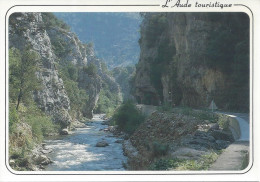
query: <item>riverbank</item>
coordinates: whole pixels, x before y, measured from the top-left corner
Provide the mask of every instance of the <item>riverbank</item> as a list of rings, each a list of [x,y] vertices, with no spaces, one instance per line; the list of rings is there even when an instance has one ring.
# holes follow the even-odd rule
[[[208,170],[210,166],[217,158],[221,154],[222,150],[228,147],[231,143],[235,141],[230,130],[227,128],[228,118],[220,116],[211,112],[195,110],[185,108],[179,109],[178,108],[171,111],[164,112],[162,111],[154,111],[139,127],[129,139],[123,143],[125,153],[128,157],[128,169],[133,170]]]

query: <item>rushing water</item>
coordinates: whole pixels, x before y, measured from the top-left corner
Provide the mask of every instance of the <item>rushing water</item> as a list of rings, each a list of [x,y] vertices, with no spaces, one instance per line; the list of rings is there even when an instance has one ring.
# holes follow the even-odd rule
[[[100,115],[94,115],[92,122],[88,123],[85,128],[79,128],[70,135],[65,136],[61,136],[55,139],[50,139],[45,141],[47,149],[52,149],[52,152],[48,156],[52,159],[53,163],[47,166],[46,171],[91,171],[104,170],[108,171],[117,170],[124,170],[123,163],[126,162],[126,158],[123,154],[122,148],[122,144],[114,142],[120,138],[114,137],[111,133],[102,131],[108,125],[102,125],[102,119],[100,119]],[[101,141],[104,140],[110,145],[105,147],[96,147],[97,142]]]

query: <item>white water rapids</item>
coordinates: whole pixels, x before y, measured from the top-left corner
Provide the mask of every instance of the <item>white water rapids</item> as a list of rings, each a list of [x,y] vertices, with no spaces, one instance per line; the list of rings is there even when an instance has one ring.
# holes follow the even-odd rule
[[[48,156],[54,162],[46,167],[46,171],[93,171],[104,170],[108,171],[119,170],[125,170],[123,166],[127,159],[123,154],[122,148],[122,144],[114,142],[119,139],[114,136],[111,133],[101,130],[107,127],[107,125],[102,125],[103,120],[99,118],[102,115],[95,115],[91,122],[88,123],[85,128],[79,128],[70,135],[57,137],[54,139],[50,139],[45,141],[47,149],[51,149],[52,151]],[[103,140],[104,140],[110,145],[105,147],[95,147],[96,143]]]

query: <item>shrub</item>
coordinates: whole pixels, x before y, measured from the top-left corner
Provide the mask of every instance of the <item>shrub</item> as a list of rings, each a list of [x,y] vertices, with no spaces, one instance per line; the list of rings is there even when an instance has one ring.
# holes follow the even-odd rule
[[[35,136],[35,141],[37,142],[41,142],[45,136],[47,136],[52,133],[58,132],[58,126],[54,125],[50,117],[46,115],[41,111],[34,105],[33,105],[28,108],[28,111],[24,119],[25,122],[29,124],[32,128],[32,133],[34,138]]]
[[[175,158],[173,159],[160,159],[154,162],[149,168],[151,170],[167,170],[169,169],[178,167],[179,163],[183,161],[185,161],[180,159]]]
[[[123,103],[116,112],[113,117],[113,119],[118,126],[121,130],[130,134],[134,133],[134,132],[137,128],[145,119],[144,115],[139,111],[132,101],[127,101]]]
[[[97,74],[97,68],[95,64],[91,63],[87,66],[84,66],[83,69],[84,73],[89,74],[87,75],[93,76]]]
[[[15,131],[15,126],[16,128],[15,124],[19,121],[19,119],[17,111],[14,106],[11,106],[9,109],[9,133],[13,133],[11,132]]]
[[[152,151],[154,156],[157,157],[163,156],[167,155],[167,154],[169,150],[169,145],[167,144],[163,144],[159,142],[155,141],[157,142],[153,142]]]
[[[101,90],[99,95],[99,99],[94,110],[95,113],[106,113],[106,114],[111,116],[111,115],[121,102],[120,98],[119,98],[117,93],[114,92],[114,93],[109,89],[108,85],[105,85]]]
[[[192,160],[173,158],[166,158],[160,159],[151,164],[149,168],[151,170],[169,170],[173,169],[178,170],[207,170],[213,162],[217,159],[218,155],[217,153],[213,152],[211,152],[211,153],[207,155],[201,156],[201,158],[197,160]]]
[[[222,115],[220,115],[218,121],[219,126],[222,128],[224,129],[222,130],[229,130],[229,121],[228,116]]]

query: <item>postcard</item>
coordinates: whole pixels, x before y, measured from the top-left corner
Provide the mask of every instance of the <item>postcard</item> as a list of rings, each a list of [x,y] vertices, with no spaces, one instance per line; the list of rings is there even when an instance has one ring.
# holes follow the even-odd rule
[[[257,112],[258,105],[257,92],[258,65],[257,61],[259,44],[257,40],[259,29],[258,20],[260,3],[256,1],[211,0],[191,0],[93,1],[11,1],[1,0],[1,84],[1,148],[0,181],[162,181],[242,181],[259,181],[258,135]]]

